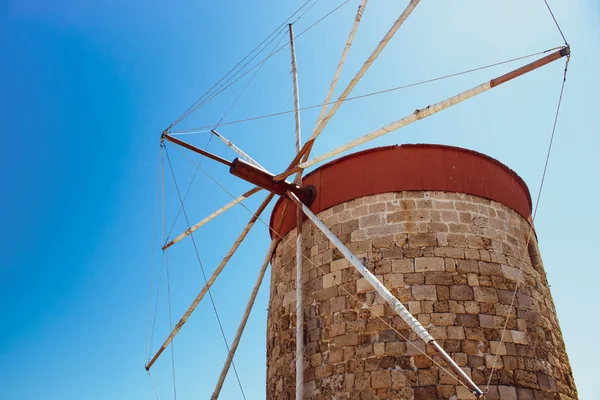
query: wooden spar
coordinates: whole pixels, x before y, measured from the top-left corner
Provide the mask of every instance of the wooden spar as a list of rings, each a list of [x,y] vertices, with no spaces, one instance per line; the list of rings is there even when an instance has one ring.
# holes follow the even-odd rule
[[[272,240],[263,262],[256,282],[247,305],[243,316],[237,331],[221,373],[210,400],[216,400],[219,396],[226,377],[232,362],[251,311],[255,301],[256,297],[272,255],[280,239],[278,236]],[[279,221],[276,230],[279,231],[285,218],[290,202],[286,201]]]
[[[265,169],[258,163],[258,162],[253,159],[246,153],[229,140],[227,139],[215,130],[214,129],[210,131],[216,136],[235,152],[245,159],[247,161],[259,168]]]
[[[293,31],[293,24],[288,24],[289,30],[291,53],[291,64],[292,68],[293,88],[294,101],[295,117],[295,122],[296,144],[296,150],[299,151],[301,147],[301,130],[299,106],[299,98],[298,79],[296,58]],[[300,184],[297,181],[296,184]]]
[[[303,299],[303,291],[302,276],[303,272],[302,263],[302,248],[303,244],[302,231],[302,213],[300,209],[296,208],[297,237],[296,244],[296,340],[295,369],[295,398],[300,400],[304,399],[304,322]],[[293,30],[293,24],[288,24],[289,31],[291,54],[291,61],[293,84],[293,89],[295,116],[296,152],[299,152],[301,148],[301,129],[298,81],[297,67],[295,49]],[[300,187],[302,184],[302,170],[296,174],[294,183]]]
[[[570,46],[567,45],[559,50],[531,63],[512,71],[490,81],[490,87],[492,88],[516,78],[531,71],[541,67],[549,63],[557,60],[565,56],[570,57]]]
[[[184,232],[168,243],[163,246],[161,250],[165,250],[185,237],[188,236],[199,228],[207,223],[219,215],[223,213],[262,189],[258,187],[255,187],[214,212],[196,224],[189,228]]]
[[[314,130],[318,128],[323,118],[336,86],[348,53],[350,48],[368,0],[362,0],[361,6],[359,5],[355,19],[337,67],[326,97],[317,120]]]
[[[332,157],[352,148],[362,144],[410,124],[416,121],[427,117],[495,87],[541,67],[563,57],[570,55],[570,48],[567,46],[542,58],[508,73],[442,101],[418,110],[411,114],[401,119],[376,130],[362,137],[348,143],[320,156],[302,163],[295,167],[289,169],[275,178],[282,177],[284,178]]]
[[[314,188],[309,187],[303,188],[293,183],[285,181],[274,182],[273,179],[274,175],[267,171],[258,168],[243,160],[236,158],[233,162],[230,171],[231,174],[245,180],[280,196],[284,196],[287,191],[290,191],[294,193],[304,202],[310,206],[314,200],[315,196]]]
[[[221,373],[210,400],[216,400],[218,398],[238,346],[246,324],[253,306],[259,289],[262,282],[272,254],[278,242],[279,238],[273,239],[265,257],[262,265],[260,269],[259,274],[247,305],[243,316],[237,331]]]
[[[275,181],[279,181],[284,179],[288,176],[297,171],[293,171],[288,174],[291,169],[297,165],[302,158],[312,147],[316,138],[319,135],[347,97],[367,71],[375,60],[380,54],[404,22],[410,15],[420,0],[411,0],[408,5],[373,51],[369,57],[364,63],[357,73],[333,105],[330,110],[315,129],[311,136],[291,162],[290,165],[285,173],[275,176]]]
[[[461,381],[474,393],[477,398],[483,397],[483,392],[442,348],[422,325],[390,291],[378,280],[376,276],[357,259],[354,255],[325,225],[310,209],[300,202],[296,196],[292,193],[288,191],[288,196],[329,240],[359,272],[377,292],[423,341],[428,344],[431,344],[438,353],[449,365],[454,372],[459,376]]]
[[[174,137],[164,132],[161,137],[173,143],[183,147],[187,149],[200,154],[225,165],[230,166],[232,165],[232,163],[222,158],[204,150],[198,148],[188,143]]]
[[[149,371],[149,370],[158,358],[167,347],[188,319],[216,279],[224,268],[247,235],[255,223],[274,196],[274,193],[269,193],[238,237],[228,252],[222,260],[209,279],[183,316],[181,318],[163,344],[154,356],[146,366],[146,370]]]

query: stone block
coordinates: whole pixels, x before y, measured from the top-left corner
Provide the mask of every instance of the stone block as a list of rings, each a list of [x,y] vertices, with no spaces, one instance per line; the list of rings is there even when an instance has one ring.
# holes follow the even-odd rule
[[[436,257],[450,258],[459,259],[465,259],[465,252],[463,248],[457,247],[437,247],[433,250]],[[446,239],[446,245],[447,243],[447,237]],[[439,245],[443,245],[441,242]]]
[[[381,226],[383,221],[381,212],[376,214],[372,214],[361,217],[360,216],[359,222],[360,229],[372,227]]]
[[[407,344],[404,342],[395,341],[385,342],[385,351],[386,355],[394,356],[395,355],[403,355],[406,353],[407,349]]]
[[[348,260],[344,258],[338,260],[330,262],[330,270],[331,272],[335,272],[343,269],[350,268],[351,266]]]
[[[456,325],[466,327],[478,327],[479,323],[477,315],[471,314],[458,314],[455,319]]]
[[[473,300],[474,296],[473,289],[466,285],[454,285],[450,287],[450,299],[455,300]]]
[[[342,276],[341,272],[333,272],[323,276],[323,287],[324,289],[341,284],[341,280]]]
[[[413,390],[413,399],[416,400],[427,400],[436,399],[437,397],[437,391],[436,386],[428,386],[424,387],[415,387]]]
[[[498,386],[498,390],[500,398],[500,399],[505,400],[518,400],[516,389],[516,388],[509,386]]]
[[[408,273],[415,272],[415,269],[414,260],[409,258],[409,259],[392,260],[392,272],[397,273]]]
[[[465,336],[464,327],[460,326],[448,326],[447,330],[447,334],[449,339],[460,340],[465,339]]]
[[[347,346],[355,346],[359,344],[359,337],[357,333],[349,333],[335,337],[334,343],[335,343],[336,348],[346,347]]]
[[[460,273],[475,273],[475,274],[479,273],[479,269],[478,262],[477,260],[457,260],[457,271]]]
[[[525,388],[538,389],[539,387],[537,377],[535,373],[518,369],[514,371],[514,376],[516,384],[520,386]]]
[[[490,353],[496,355],[500,355],[500,356],[508,354],[507,353],[506,347],[503,342],[495,341],[491,341],[489,342],[490,348]]]
[[[404,276],[403,274],[395,273],[392,273],[384,275],[384,283],[387,288],[390,289],[398,287],[403,287],[405,283],[404,282]]]
[[[403,371],[399,370],[392,370],[390,371],[391,381],[391,387],[394,389],[400,389],[406,387],[407,383],[406,377]]]
[[[423,341],[420,340],[416,341],[406,342],[406,355],[411,356],[419,356],[427,353],[426,352],[425,344]]]
[[[391,375],[389,370],[376,370],[371,373],[371,387],[374,389],[388,388],[391,387]]]
[[[449,272],[425,272],[425,283],[432,285],[451,285],[453,282],[453,278],[454,274]]]
[[[335,323],[330,326],[330,332],[329,337],[334,337],[342,335],[346,333],[346,326],[345,322],[338,322],[340,323]]]
[[[370,283],[365,279],[361,278],[356,281],[356,289],[357,293],[363,293],[369,291],[373,291],[374,289]]]
[[[415,272],[439,271],[441,272],[445,271],[444,261],[443,258],[429,257],[424,257],[420,258],[415,258]]]
[[[436,287],[431,285],[414,285],[412,288],[412,295],[415,300],[437,300],[437,296]]]
[[[486,287],[473,287],[474,292],[475,300],[479,302],[488,303],[492,303],[494,304],[498,302],[498,297],[495,289]]]
[[[437,244],[435,233],[410,233],[408,236],[408,245],[411,247],[429,247],[436,246]]]
[[[515,330],[510,331],[512,339],[512,342],[519,344],[527,345],[529,343],[526,332],[519,331]]]
[[[293,290],[285,294],[283,298],[283,307],[285,307],[290,304],[293,303],[295,303],[296,299],[296,292],[297,291]]]
[[[484,345],[482,341],[474,340],[463,340],[461,344],[462,352],[467,354],[468,355],[472,355],[483,356],[483,353]]]
[[[457,386],[456,389],[456,395],[457,400],[472,400],[476,399],[473,393],[470,392],[466,387],[462,386]]]
[[[431,323],[432,323],[437,326],[449,326],[453,325],[456,317],[456,315],[451,313],[432,313],[431,316]]]
[[[511,280],[516,281],[523,283],[524,282],[524,278],[523,273],[520,269],[512,267],[505,265],[501,265],[501,269],[504,277]]]
[[[418,385],[421,386],[437,385],[438,381],[438,370],[436,369],[420,369],[418,372]],[[437,395],[437,390],[436,393]]]

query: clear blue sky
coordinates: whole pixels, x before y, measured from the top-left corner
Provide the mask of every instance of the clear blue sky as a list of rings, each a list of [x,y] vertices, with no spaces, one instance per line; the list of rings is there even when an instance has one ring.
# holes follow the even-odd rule
[[[3,173],[1,242],[4,248],[0,269],[0,398],[11,400],[59,399],[63,400],[154,399],[144,365],[147,360],[146,337],[149,277],[160,132],[215,81],[287,17],[304,0],[238,2],[74,0],[8,0],[0,3],[0,74],[3,151],[0,163]],[[595,376],[600,346],[596,345],[599,265],[597,256],[599,139],[597,68],[600,63],[600,5],[596,0],[552,1],[553,9],[573,49],[561,116],[536,223],[540,245],[581,399],[600,399]],[[563,43],[542,1],[463,1],[457,2],[422,2],[354,92],[364,93],[410,83],[558,46]],[[525,179],[536,197],[565,63],[561,61],[379,140],[370,145],[424,142],[463,146],[489,154],[510,166]],[[346,104],[328,126],[312,152],[316,155],[427,105],[521,65],[517,63]],[[226,354],[209,301],[203,302],[175,342],[178,399],[208,398]],[[302,106],[322,102],[359,1],[353,0],[297,41]],[[231,341],[268,243],[266,227],[258,226],[212,291],[227,335]],[[293,115],[222,127],[220,131],[273,171],[283,170],[293,153]],[[230,120],[292,109],[288,49],[271,58],[226,119]],[[235,362],[248,399],[264,398],[266,306],[269,292],[262,289]],[[340,84],[345,85],[408,1],[370,0]],[[170,252],[173,319],[178,319],[203,284],[189,239]],[[196,236],[204,266],[210,274],[249,216],[240,206],[202,229]],[[195,223],[230,198],[205,177],[199,176],[189,194],[189,217]],[[243,85],[244,80],[181,124],[182,129],[217,122]],[[164,354],[153,373],[160,399],[172,398],[170,354]],[[205,167],[238,196],[249,187],[230,178],[223,167],[205,161]],[[170,152],[182,190],[186,190],[194,168],[172,148]],[[153,348],[168,332],[164,275]],[[340,2],[322,0],[296,24],[299,32]],[[176,211],[177,197],[167,174],[166,193],[169,228]],[[226,382],[222,398],[241,398],[232,375]],[[319,110],[302,113],[305,138],[313,126]],[[235,155],[213,140],[209,149],[231,159]],[[204,146],[208,136],[188,136],[191,142]],[[160,263],[160,255],[154,265],[154,290]],[[186,229],[180,218],[173,233]]]

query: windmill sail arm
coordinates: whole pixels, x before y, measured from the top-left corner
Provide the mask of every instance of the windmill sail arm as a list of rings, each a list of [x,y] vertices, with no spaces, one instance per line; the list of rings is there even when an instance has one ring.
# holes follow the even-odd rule
[[[196,230],[210,221],[244,200],[261,190],[261,188],[255,187],[214,212],[196,224],[187,229],[187,230],[168,243],[163,246],[161,250],[165,250],[181,240],[187,236],[191,235]]]
[[[335,156],[343,152],[401,128],[416,121],[427,117],[486,91],[499,85],[507,82],[540,67],[570,54],[569,47],[565,47],[529,64],[463,92],[442,101],[418,110],[407,116],[369,133],[324,154],[302,163],[296,167],[285,172],[285,175],[294,173],[298,170],[302,170]]]
[[[258,219],[264,210],[273,198],[274,194],[270,193],[261,204],[246,226],[244,228],[228,252],[222,260],[198,295],[196,297],[185,313],[178,322],[163,344],[154,356],[146,366],[146,370],[148,371],[168,346],[186,322],[198,305],[229,261]]]

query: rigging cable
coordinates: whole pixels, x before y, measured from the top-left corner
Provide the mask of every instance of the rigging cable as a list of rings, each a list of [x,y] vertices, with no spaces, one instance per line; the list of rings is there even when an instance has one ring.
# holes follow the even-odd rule
[[[170,274],[169,264],[168,259],[168,250],[165,250],[166,270],[167,284],[168,302],[169,324],[170,330],[172,330],[172,316],[171,297]],[[177,400],[176,379],[175,366],[174,343],[172,341],[171,346],[171,354],[172,374],[173,384],[174,400]]]
[[[223,120],[228,114],[240,98],[245,91],[255,78],[265,64],[266,63],[262,63],[257,69],[251,77],[246,84],[238,94],[227,110],[225,112],[220,119],[213,129],[216,130],[220,125]],[[282,30],[284,33],[274,47],[274,48],[269,55],[269,57],[272,56],[276,48],[278,47],[285,36],[285,30]]]
[[[152,374],[151,376],[150,371],[147,371],[149,378],[150,382],[154,395],[156,399],[156,400],[160,400],[158,394],[156,387],[153,381]]]
[[[167,130],[169,130],[174,126],[206,104],[238,81],[253,70],[259,67],[263,63],[288,45],[287,43],[278,48],[270,55],[255,64],[242,74],[232,81],[233,77],[239,73],[249,62],[246,63],[241,69],[220,85],[217,92],[210,95],[210,97],[195,106],[191,107],[193,109],[184,116],[176,121],[176,123],[171,124]],[[297,35],[296,39],[298,38],[318,24],[350,1],[351,0],[345,0],[331,11]]]
[[[566,81],[568,67],[571,56],[567,56],[564,70],[562,83],[554,120],[553,126],[544,165],[542,176],[536,201],[532,218],[532,222],[529,231],[525,245],[524,253],[528,251],[529,244],[532,236],[534,224],[536,217],[542,192],[543,187],[545,180],[549,161],[553,144],[559,114],[563,97],[564,89]],[[503,328],[500,340],[502,343],[508,322],[513,312],[514,303],[520,282],[517,279],[512,297],[511,303]],[[487,384],[487,388],[488,390],[496,368],[496,364],[498,356],[498,351],[494,356],[494,360]],[[521,258],[524,260],[525,256]]]
[[[174,219],[168,234],[164,239],[163,244],[167,243],[172,233],[176,223],[180,215],[183,206],[180,206],[176,215]],[[197,175],[197,171],[195,171],[189,184],[185,194],[183,198],[184,205],[186,201],[191,189]],[[211,134],[204,149],[206,151],[207,151],[212,140],[214,134]],[[199,163],[201,164],[205,157],[205,156],[201,154]]]
[[[558,30],[564,41],[565,45],[568,45],[565,35],[564,35],[562,30],[558,23],[557,19],[556,19],[554,14],[552,10],[549,5],[547,0],[544,0],[544,1],[549,12]]]
[[[182,199],[178,185],[166,146],[165,147],[165,152],[170,170],[175,184],[177,194],[182,205],[182,211],[188,227],[191,227],[185,208],[184,209]],[[208,287],[208,293],[222,336],[228,352],[230,351],[230,348],[226,338],[222,324],[212,295],[212,291]],[[190,235],[196,255],[205,283],[208,283],[206,276],[196,243],[193,234]],[[232,364],[240,390],[244,399],[246,398],[235,364],[232,360]]]
[[[169,126],[169,129],[176,125],[194,111],[190,111],[219,84],[224,79],[229,75],[253,53],[259,48],[273,35],[284,26],[288,21],[308,4],[312,0],[308,0],[289,17],[274,30],[260,43],[253,49],[241,60],[233,67],[220,79],[198,99],[179,117]],[[264,50],[263,48],[258,54]],[[240,70],[244,68],[242,67]],[[236,74],[240,72],[238,71]]]
[[[564,46],[559,46],[554,48],[502,61],[442,76],[408,84],[346,98],[343,102],[365,98],[417,86],[442,80],[483,70],[543,54],[562,48]],[[262,119],[293,113],[296,110],[287,110],[280,112],[274,113],[232,121],[219,123],[221,126],[230,125]],[[214,125],[206,125],[199,127],[186,130],[170,132],[174,136],[210,132],[210,128]],[[330,101],[325,103],[308,106],[300,108],[300,112],[336,103],[336,101]]]
[[[460,384],[468,389],[466,385],[450,371],[442,365],[436,360],[402,334],[399,330],[392,325],[386,320],[376,314],[369,305],[362,301],[342,285],[341,287],[347,294],[349,296],[363,307],[368,309],[372,312],[374,316],[380,320],[392,330],[400,337],[431,361],[437,366]],[[184,157],[210,179],[226,193],[235,199],[235,197],[232,193],[207,172],[197,164],[182,150],[178,146],[174,146]],[[296,251],[296,247],[292,244],[286,243],[283,242],[283,237],[259,216],[258,216],[244,204],[240,203],[251,215],[255,215],[260,222],[267,227],[268,230],[281,239],[284,244]],[[308,257],[302,253],[303,258],[322,273],[327,274],[321,267],[316,264]]]
[[[150,281],[148,295],[147,317],[146,332],[145,339],[146,337],[146,344],[145,353],[149,353],[149,336],[150,322],[152,317],[151,314],[151,305],[153,286],[153,273],[155,261],[155,247],[154,243],[156,238],[158,211],[159,198],[160,182],[160,152],[157,163],[156,195],[154,212],[153,223],[153,231],[151,239],[151,258],[149,275]]]
[[[163,146],[161,143],[160,150],[160,168],[161,190],[162,199],[161,203],[162,207],[161,218],[161,228],[162,238],[164,239],[165,235],[166,215],[165,191],[164,178],[164,159]],[[149,350],[148,359],[150,359],[152,347],[156,326],[159,304],[160,295],[160,291],[164,266],[164,251],[161,260],[161,265],[159,273],[157,288],[156,300],[151,335],[148,352]]]
[[[222,121],[227,115],[254,79],[260,71],[264,63],[255,71],[255,72],[250,79],[242,89],[218,122],[214,127],[213,130],[217,129]],[[174,220],[168,235],[164,242],[167,243],[169,239],[174,228],[183,206],[186,200],[197,175],[199,169],[195,169],[194,175],[191,180],[185,195],[183,198],[183,203],[180,207]],[[207,150],[214,135],[211,129],[211,134],[209,138],[208,142],[204,150]],[[281,41],[286,35],[282,35],[278,42],[274,47],[277,48]],[[204,160],[205,156],[201,156],[200,163]],[[283,29],[282,32],[286,32]]]

